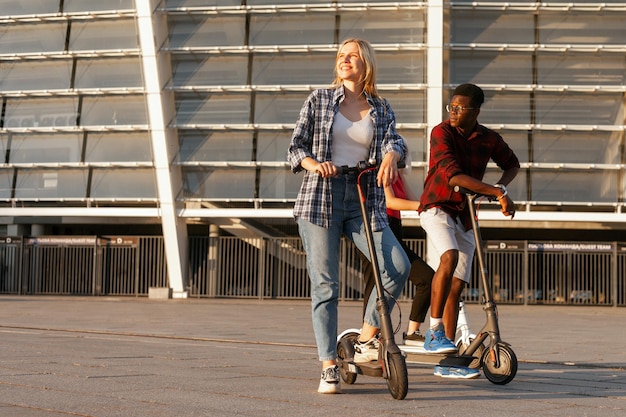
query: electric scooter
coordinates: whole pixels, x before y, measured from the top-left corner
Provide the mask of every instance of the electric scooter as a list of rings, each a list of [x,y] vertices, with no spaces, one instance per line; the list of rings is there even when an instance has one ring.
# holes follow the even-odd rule
[[[492,383],[502,385],[509,383],[516,375],[518,363],[514,352],[508,343],[501,341],[497,317],[497,311],[485,265],[482,239],[476,213],[475,204],[476,198],[485,196],[480,196],[470,191],[457,188],[454,191],[465,193],[472,222],[476,246],[476,254],[484,294],[481,303],[486,314],[486,323],[477,335],[470,332],[469,325],[463,301],[459,302],[459,317],[457,322],[456,341],[458,352],[453,354],[441,354],[428,352],[421,346],[401,345],[399,347],[406,357],[406,363],[425,364],[448,366],[465,366],[477,369],[482,368],[485,376]],[[359,329],[349,329],[343,333],[359,336]],[[484,343],[489,337],[489,344],[486,348]]]
[[[337,352],[338,358],[337,362],[343,381],[349,384],[355,384],[358,374],[375,377],[381,377],[386,380],[389,391],[394,399],[402,400],[406,397],[408,390],[408,375],[405,357],[395,341],[389,306],[384,296],[385,292],[381,279],[366,202],[366,191],[361,183],[363,177],[376,171],[376,163],[361,162],[355,167],[342,167],[342,173],[356,173],[361,213],[363,219],[364,227],[374,274],[376,293],[377,297],[376,308],[380,315],[381,325],[379,343],[379,356],[377,361],[355,363],[354,358],[354,344],[361,332],[350,329],[340,334],[337,339]]]
[[[454,355],[446,355],[438,361],[437,355],[430,354],[419,348],[401,346],[407,356],[406,361],[417,363],[437,363],[441,365],[458,364],[465,366],[481,367],[486,378],[494,384],[504,385],[513,380],[516,374],[518,365],[516,355],[509,344],[501,340],[498,322],[497,309],[484,260],[484,251],[480,229],[478,224],[475,201],[479,197],[488,197],[455,186],[455,191],[465,194],[470,214],[476,246],[476,258],[478,263],[483,293],[481,303],[486,314],[486,322],[480,331],[475,335],[466,339],[461,338],[457,343],[458,353]],[[467,322],[464,311],[459,317]],[[462,363],[470,359],[471,357],[471,362]],[[488,346],[483,344],[488,340]],[[460,326],[457,325],[457,333]]]
[[[486,314],[486,323],[462,353],[471,355],[488,340],[488,344],[481,357],[481,363],[484,374],[489,381],[495,384],[504,385],[513,380],[517,372],[518,362],[515,354],[509,343],[502,341],[500,337],[497,309],[484,258],[484,250],[475,204],[475,200],[479,197],[491,197],[480,195],[469,190],[463,189],[457,186],[454,191],[465,193],[470,214],[476,246],[476,256],[480,272],[480,276],[483,289],[483,296],[481,303]]]

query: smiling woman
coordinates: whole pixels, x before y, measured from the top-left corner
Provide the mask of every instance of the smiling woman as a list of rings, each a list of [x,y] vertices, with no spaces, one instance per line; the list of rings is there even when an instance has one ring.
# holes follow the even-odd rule
[[[346,165],[352,167],[365,160],[375,160],[380,167],[377,176],[378,188],[372,183],[366,196],[378,262],[381,267],[383,285],[393,297],[388,301],[390,310],[402,291],[410,269],[408,258],[389,227],[383,200],[385,195],[382,186],[393,183],[398,176],[397,163],[405,158],[407,150],[404,140],[395,130],[395,116],[388,102],[378,95],[376,87],[376,64],[372,47],[367,41],[351,38],[343,42],[338,48],[335,64],[335,78],[330,88],[315,90],[309,95],[300,112],[292,137],[288,157],[293,173],[305,171],[301,188],[295,203],[294,213],[307,257],[307,267],[311,285],[313,324],[319,356],[323,369],[318,392],[332,394],[340,392],[339,370],[337,366],[337,314],[339,291],[339,249],[342,234],[353,241],[362,253],[369,258],[369,251],[362,217],[353,215],[361,212],[355,176],[340,174],[340,166]],[[377,297],[371,296],[367,305],[359,341],[355,340],[355,361],[370,361],[378,358],[378,342],[376,338],[380,328],[380,318],[375,307]]]

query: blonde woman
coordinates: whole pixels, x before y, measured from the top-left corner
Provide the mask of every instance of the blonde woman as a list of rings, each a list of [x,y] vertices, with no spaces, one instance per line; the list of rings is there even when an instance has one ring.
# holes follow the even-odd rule
[[[397,163],[404,159],[407,151],[404,141],[395,128],[395,116],[388,102],[378,95],[376,87],[376,65],[373,48],[368,42],[360,39],[347,39],[338,48],[334,71],[335,78],[331,88],[314,90],[303,103],[289,147],[288,158],[293,173],[304,171],[303,182],[294,207],[294,214],[307,256],[307,268],[311,283],[312,319],[322,373],[318,393],[340,393],[340,379],[337,364],[336,342],[338,327],[337,312],[339,292],[339,247],[342,234],[353,241],[358,249],[369,258],[369,253],[360,210],[355,176],[351,174],[340,174],[340,166],[356,166],[358,162],[373,159],[379,162],[379,170],[368,186],[367,205],[384,286],[395,298],[400,295],[408,277],[410,264],[405,252],[389,227],[385,207],[384,188],[398,179]],[[368,301],[360,340],[355,345],[355,362],[377,360],[380,319],[375,307],[375,294]],[[394,299],[388,299],[389,307],[393,307]]]

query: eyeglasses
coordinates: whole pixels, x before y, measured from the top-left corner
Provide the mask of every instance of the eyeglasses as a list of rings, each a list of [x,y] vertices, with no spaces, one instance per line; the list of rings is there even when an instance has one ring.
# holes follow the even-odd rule
[[[454,106],[446,105],[446,110],[450,113],[454,113],[456,114],[461,113],[465,110],[471,110],[475,108],[470,107],[458,106]]]

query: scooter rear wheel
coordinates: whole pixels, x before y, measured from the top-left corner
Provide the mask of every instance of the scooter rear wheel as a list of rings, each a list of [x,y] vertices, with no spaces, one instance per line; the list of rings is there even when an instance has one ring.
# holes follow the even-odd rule
[[[344,364],[343,362],[349,355],[345,348],[345,344],[352,346],[359,336],[359,333],[355,332],[349,332],[342,336],[340,340],[337,344],[337,355],[340,362],[339,371],[340,369],[340,374],[344,382],[351,385],[355,383],[357,378],[357,373],[350,372]]]
[[[401,352],[399,353],[387,353],[388,357],[388,363],[389,369],[387,369],[387,384],[389,391],[394,399],[401,400],[406,397],[408,390],[408,376],[406,362],[404,357]]]
[[[516,355],[509,345],[503,343],[499,343],[492,348],[485,349],[482,360],[483,364],[483,372],[486,378],[492,383],[500,385],[504,385],[512,381],[516,374],[518,365]]]

